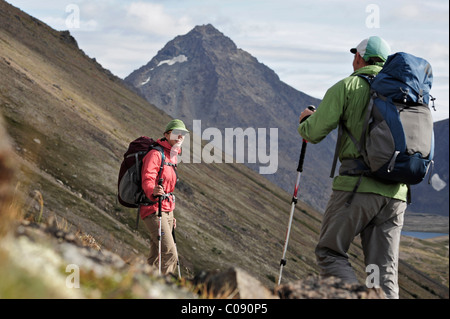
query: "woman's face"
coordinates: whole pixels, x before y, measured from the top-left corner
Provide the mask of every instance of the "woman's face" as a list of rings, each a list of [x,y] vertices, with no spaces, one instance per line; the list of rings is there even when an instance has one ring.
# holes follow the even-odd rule
[[[164,134],[170,145],[173,146],[176,144],[179,146],[183,143],[185,136],[187,133],[187,132],[179,130],[174,130],[167,132]]]

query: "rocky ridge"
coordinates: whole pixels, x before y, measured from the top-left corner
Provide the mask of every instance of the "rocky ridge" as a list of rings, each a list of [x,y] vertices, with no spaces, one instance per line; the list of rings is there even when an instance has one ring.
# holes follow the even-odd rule
[[[93,298],[182,299],[384,299],[382,291],[369,289],[361,285],[348,285],[335,278],[321,279],[313,274],[305,279],[283,284],[273,289],[268,288],[244,270],[236,266],[222,271],[204,271],[190,279],[177,278],[173,275],[159,276],[157,269],[146,264],[144,259],[124,261],[121,257],[99,246],[94,238],[81,234],[76,234],[62,230],[52,218],[49,224],[43,222],[39,224],[25,220],[14,222],[14,232],[8,234],[0,243],[0,252],[6,255],[5,260],[10,263],[9,267],[16,269],[6,283],[0,284],[0,298],[63,298],[76,299]],[[20,282],[26,275],[32,278],[26,295],[8,295],[3,286]],[[34,291],[35,285],[42,285],[46,288]],[[32,262],[23,265],[22,260],[28,260]]]

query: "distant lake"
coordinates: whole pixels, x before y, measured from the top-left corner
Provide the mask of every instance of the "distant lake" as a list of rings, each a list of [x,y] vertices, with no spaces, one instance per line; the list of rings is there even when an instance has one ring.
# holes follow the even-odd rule
[[[402,231],[402,235],[413,237],[420,239],[425,239],[432,238],[440,236],[446,236],[450,235],[446,233],[442,233],[424,232],[412,232]]]

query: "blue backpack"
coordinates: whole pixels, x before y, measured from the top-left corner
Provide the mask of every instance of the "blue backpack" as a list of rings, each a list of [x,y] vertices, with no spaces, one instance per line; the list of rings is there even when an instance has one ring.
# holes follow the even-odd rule
[[[352,192],[355,193],[361,181],[361,176],[369,176],[383,181],[387,183],[403,183],[409,185],[418,184],[424,179],[433,160],[434,144],[433,121],[428,103],[432,100],[434,109],[434,99],[430,94],[433,78],[431,65],[425,60],[407,53],[399,52],[388,57],[382,70],[376,77],[359,75],[369,82],[371,97],[368,104],[364,123],[362,136],[357,140],[341,122],[339,129],[337,146],[331,175],[333,178],[340,141],[343,132],[347,133],[358,149],[361,157],[357,159],[344,159],[339,170],[341,175],[359,175],[360,179]]]

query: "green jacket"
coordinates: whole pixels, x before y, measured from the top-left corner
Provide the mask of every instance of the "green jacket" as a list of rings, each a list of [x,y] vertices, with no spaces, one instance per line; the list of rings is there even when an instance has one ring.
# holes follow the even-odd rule
[[[326,93],[316,112],[312,115],[298,127],[299,134],[309,142],[314,144],[319,142],[325,138],[331,131],[338,127],[340,119],[342,119],[347,129],[357,138],[361,136],[366,107],[369,100],[369,85],[365,80],[355,75],[358,74],[365,74],[369,75],[376,74],[381,70],[381,66],[371,65],[359,69],[349,76],[338,82],[329,89]],[[406,201],[407,197],[407,186],[404,184],[387,184],[368,177],[363,177],[357,192],[368,193],[373,193],[401,200]],[[339,152],[339,159],[351,159],[361,157],[356,147],[347,134],[343,133],[341,145]],[[333,190],[352,191],[359,178],[358,176],[336,176],[333,181]]]

